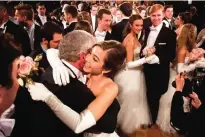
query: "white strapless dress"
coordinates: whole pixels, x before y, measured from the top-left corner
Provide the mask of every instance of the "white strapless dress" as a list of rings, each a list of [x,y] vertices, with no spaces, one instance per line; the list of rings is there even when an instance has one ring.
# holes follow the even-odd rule
[[[175,79],[176,75],[178,74],[176,68],[176,67],[174,68],[170,68],[170,75],[168,91],[166,93],[161,96],[160,101],[159,109],[158,113],[157,122],[156,122],[161,129],[165,132],[170,133],[176,133],[176,132],[172,127],[170,124],[170,119],[171,105],[172,99],[174,94],[176,90],[172,85],[172,83]],[[189,107],[189,103],[185,97],[183,97],[184,103],[184,111],[187,112],[188,112],[190,108]],[[191,79],[192,77],[192,72],[188,73],[188,78]],[[185,60],[185,65],[188,61],[188,57],[186,57]]]
[[[150,119],[149,107],[148,106],[146,94],[146,87],[144,75],[142,66],[127,70],[126,67],[119,71],[117,75],[115,76],[114,80],[117,85],[118,85],[119,89],[118,100],[120,104],[121,108],[121,109],[118,115],[118,125],[123,132],[128,133],[132,133],[143,125],[147,125],[151,122]],[[136,47],[134,51],[134,60],[135,60],[139,59],[140,47]]]

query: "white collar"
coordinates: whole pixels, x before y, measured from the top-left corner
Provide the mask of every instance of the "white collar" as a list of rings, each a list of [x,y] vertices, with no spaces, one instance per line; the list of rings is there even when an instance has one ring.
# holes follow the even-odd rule
[[[24,26],[24,29],[28,31],[30,31],[34,29],[35,28],[35,24],[34,22],[29,30],[28,28]]]
[[[46,15],[42,16],[39,14],[37,15],[41,18],[46,18],[46,16],[44,16]]]
[[[129,19],[129,17],[125,16],[124,17],[123,16],[121,20],[125,19]]]
[[[6,119],[2,118],[0,120],[0,129],[4,132],[6,136],[10,136],[11,133],[14,127],[15,121],[15,119],[10,119],[4,118]]]
[[[163,25],[163,21],[162,23],[155,27],[152,25],[151,27],[155,28],[158,32],[160,31]]]
[[[84,76],[82,72],[78,69],[63,59],[62,58],[62,62],[70,68],[75,74],[78,78],[82,76]]]
[[[165,17],[167,21],[171,22],[171,19],[168,19]]]
[[[4,29],[5,28],[5,24],[9,21],[7,21],[1,25],[0,28]]]
[[[97,16],[95,16],[91,14],[91,17],[95,18]]]

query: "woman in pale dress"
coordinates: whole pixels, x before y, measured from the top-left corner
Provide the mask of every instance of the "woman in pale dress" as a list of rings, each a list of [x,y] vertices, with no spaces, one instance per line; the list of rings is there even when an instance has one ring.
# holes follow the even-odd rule
[[[158,114],[157,123],[158,125],[164,132],[169,133],[175,133],[175,131],[170,124],[170,114],[171,104],[172,98],[175,92],[175,88],[173,88],[172,83],[175,79],[176,75],[181,72],[185,72],[187,73],[189,78],[191,78],[191,73],[196,67],[196,65],[189,62],[189,53],[195,48],[196,44],[195,42],[197,34],[197,30],[195,25],[191,24],[185,24],[182,29],[180,35],[178,36],[177,43],[177,51],[176,62],[171,65],[170,70],[170,74],[169,87],[167,92],[161,97],[160,102],[160,108]],[[184,106],[187,110],[188,102],[185,98],[184,98],[185,103]]]
[[[98,120],[102,117],[107,110],[112,111],[112,107],[119,107],[115,99],[118,93],[118,86],[114,83],[112,79],[115,74],[123,64],[126,56],[126,51],[122,44],[116,41],[105,41],[100,43],[95,44],[88,54],[86,56],[85,60],[85,64],[82,70],[87,73],[87,77],[88,79],[86,85],[92,92],[96,98],[95,100],[91,102],[85,110],[79,114],[64,104],[54,95],[43,85],[39,83],[35,83],[35,85],[29,85],[29,90],[33,99],[38,100],[44,101],[53,111],[59,119],[63,121],[66,125],[76,133],[80,133],[91,127],[95,125]],[[86,137],[120,137],[114,132],[109,134],[107,133],[100,133],[96,134],[87,132],[83,134]],[[58,55],[53,54],[57,59],[55,63],[62,64],[58,56]],[[46,98],[42,100],[41,96],[45,96],[45,93],[48,94]],[[115,105],[111,104],[115,101]],[[112,117],[110,118],[116,119],[116,117]]]
[[[126,63],[125,67],[120,70],[118,74],[115,76],[114,80],[117,84],[119,88],[118,100],[121,106],[121,109],[118,115],[118,125],[121,131],[126,134],[130,134],[136,131],[136,129],[140,128],[145,125],[148,125],[150,122],[150,118],[149,109],[146,96],[146,90],[145,83],[144,74],[142,70],[142,65],[147,62],[145,58],[140,59],[139,56],[141,48],[141,45],[138,40],[136,35],[142,30],[143,25],[143,21],[141,16],[139,15],[132,15],[129,19],[127,26],[127,27],[124,32],[126,37],[125,38],[123,42],[123,44],[125,47],[127,51]]]

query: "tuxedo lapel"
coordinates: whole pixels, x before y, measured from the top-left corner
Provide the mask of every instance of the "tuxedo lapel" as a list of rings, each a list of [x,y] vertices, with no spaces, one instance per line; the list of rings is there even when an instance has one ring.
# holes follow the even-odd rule
[[[40,26],[42,26],[42,23],[39,16],[37,14],[36,22],[39,23]]]

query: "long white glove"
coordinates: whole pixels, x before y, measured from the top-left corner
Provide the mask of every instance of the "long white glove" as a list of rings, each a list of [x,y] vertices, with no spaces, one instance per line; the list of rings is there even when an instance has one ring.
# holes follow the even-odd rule
[[[128,62],[127,64],[127,68],[130,69],[141,66],[142,65],[145,63],[147,63],[153,61],[155,58],[156,57],[152,55],[150,56],[145,58],[145,57],[142,58],[135,61]]]
[[[71,82],[70,81],[69,75],[73,77],[75,77],[71,71],[67,68],[64,65],[60,59],[58,55],[59,55],[59,51],[56,49],[52,49],[52,48],[47,50],[47,58],[49,63],[53,69],[53,77],[55,84],[57,84],[61,86],[62,85],[66,85]]]
[[[205,68],[205,59],[204,58],[200,60],[195,62],[196,66],[196,68]]]
[[[177,65],[177,69],[178,73],[185,72],[189,72],[194,70],[195,68],[196,70],[196,64],[192,64],[186,65],[183,63],[178,63]]]
[[[146,58],[149,58],[150,57],[150,61],[149,59],[146,63],[151,64],[159,64],[159,60],[158,56],[157,56],[154,54],[152,55]]]
[[[146,63],[145,57],[142,58],[134,61],[132,61],[127,63],[127,68],[130,69],[143,65],[145,63]]]
[[[33,85],[29,84],[28,87],[28,89],[30,93],[33,100],[40,101],[40,100],[45,102],[53,111],[58,118],[63,122],[71,129],[76,133],[80,133],[89,128],[95,125],[96,125],[96,121],[92,113],[87,109],[86,109],[79,114],[73,110],[69,107],[65,105],[52,93],[42,84],[40,83],[36,83]]]

